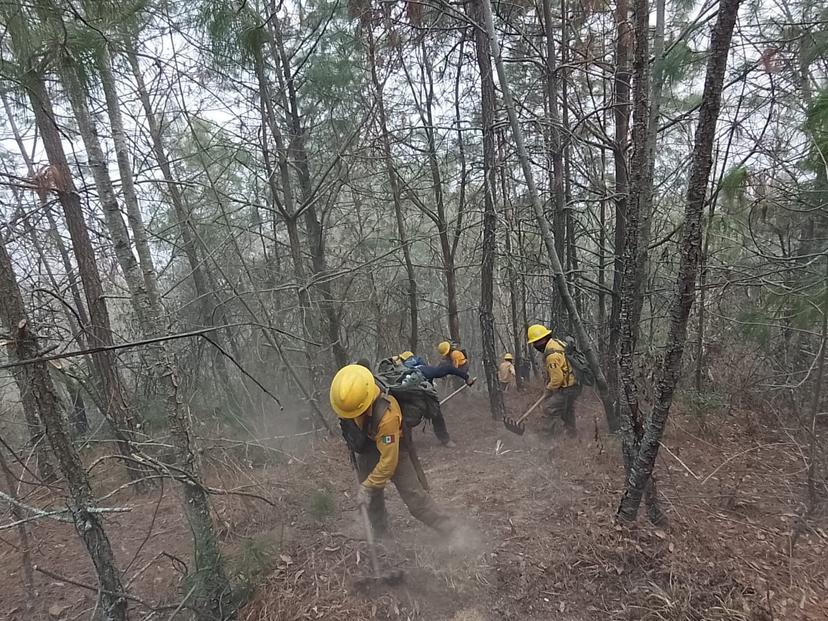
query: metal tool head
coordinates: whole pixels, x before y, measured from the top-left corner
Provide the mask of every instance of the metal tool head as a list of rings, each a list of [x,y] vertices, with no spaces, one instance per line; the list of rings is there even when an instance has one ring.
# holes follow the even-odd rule
[[[504,417],[503,420],[504,425],[507,430],[518,435],[523,435],[525,432],[525,424],[521,421],[519,421],[509,417]]]

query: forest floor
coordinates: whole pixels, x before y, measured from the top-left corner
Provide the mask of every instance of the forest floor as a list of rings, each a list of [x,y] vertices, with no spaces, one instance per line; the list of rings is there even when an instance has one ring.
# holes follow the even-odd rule
[[[453,512],[471,535],[450,545],[410,516],[393,489],[387,495],[393,535],[381,545],[381,565],[405,571],[403,584],[360,590],[354,578],[370,575],[370,562],[353,503],[354,480],[341,439],[306,436],[268,444],[281,465],[260,466],[259,452],[215,447],[204,453],[212,469],[211,485],[268,498],[273,506],[251,496],[215,495],[216,519],[233,579],[249,585],[250,599],[238,616],[245,621],[308,619],[421,619],[430,621],[561,620],[736,620],[828,619],[828,517],[824,512],[804,518],[804,475],[800,450],[783,431],[772,431],[750,412],[734,412],[700,430],[697,422],[678,408],[671,418],[656,472],[670,525],[658,529],[643,516],[634,526],[617,526],[612,519],[622,487],[619,441],[605,434],[597,400],[585,393],[578,405],[579,439],[540,436],[537,419],[529,419],[525,436],[515,436],[490,419],[485,398],[478,393],[458,397],[445,407],[450,432],[459,446],[451,451],[440,446],[431,432],[416,431],[417,446],[436,501]],[[131,512],[107,516],[107,527],[126,584],[137,599],[130,602],[132,619],[171,619],[183,592],[190,538],[176,495],[168,485],[139,496],[125,494],[108,499],[107,506],[127,506]],[[67,524],[41,520],[32,526],[37,597],[24,596],[15,530],[0,532],[0,617],[17,621],[90,619],[95,604],[94,577],[76,536]],[[507,395],[510,412],[519,414],[533,399],[528,392]],[[96,482],[104,490],[113,486],[103,473]],[[47,497],[26,499],[37,507],[46,505]]]

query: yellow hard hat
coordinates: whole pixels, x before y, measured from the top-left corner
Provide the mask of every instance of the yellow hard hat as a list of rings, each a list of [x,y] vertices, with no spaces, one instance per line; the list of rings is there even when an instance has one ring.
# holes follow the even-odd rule
[[[363,366],[355,364],[351,364],[340,369],[335,376],[330,387],[330,403],[332,408],[340,418],[351,419],[356,418],[366,411],[380,394],[380,389],[377,385],[371,371]]]
[[[534,324],[528,328],[527,333],[528,343],[531,344],[536,342],[551,334],[551,330],[542,325],[538,324]]]
[[[438,353],[442,356],[446,356],[450,352],[451,346],[448,341],[443,341],[438,344],[437,349]]]
[[[503,358],[504,360],[508,361],[512,361],[513,359],[513,355],[510,353],[506,353]]]
[[[413,352],[407,350],[399,354],[399,358],[403,361],[405,361],[414,356]]]

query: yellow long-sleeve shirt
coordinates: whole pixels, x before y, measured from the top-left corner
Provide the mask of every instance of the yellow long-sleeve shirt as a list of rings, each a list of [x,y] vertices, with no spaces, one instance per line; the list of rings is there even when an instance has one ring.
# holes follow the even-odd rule
[[[454,367],[458,369],[466,365],[468,361],[465,355],[461,351],[457,350],[452,350],[450,354],[450,359]]]
[[[379,422],[373,438],[380,455],[379,459],[375,467],[362,484],[370,488],[383,489],[395,473],[399,459],[400,444],[402,437],[402,414],[399,404],[395,398],[391,396],[385,397],[381,396],[377,399],[387,399],[387,408]],[[370,416],[370,413],[357,420],[357,424],[362,428]]]
[[[513,363],[507,360],[503,360],[498,367],[498,378],[501,383],[506,384],[512,383],[515,381],[516,375],[515,369]]]
[[[545,365],[548,376],[547,390],[554,391],[576,385],[576,378],[569,365],[564,354],[565,347],[565,343],[554,339],[550,339],[547,344],[544,351],[545,357]]]

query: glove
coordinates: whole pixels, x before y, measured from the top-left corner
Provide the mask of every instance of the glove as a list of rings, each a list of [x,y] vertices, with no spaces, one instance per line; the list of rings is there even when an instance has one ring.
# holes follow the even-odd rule
[[[357,507],[368,506],[372,497],[373,497],[374,493],[373,489],[366,486],[362,484],[360,484],[356,497]]]

